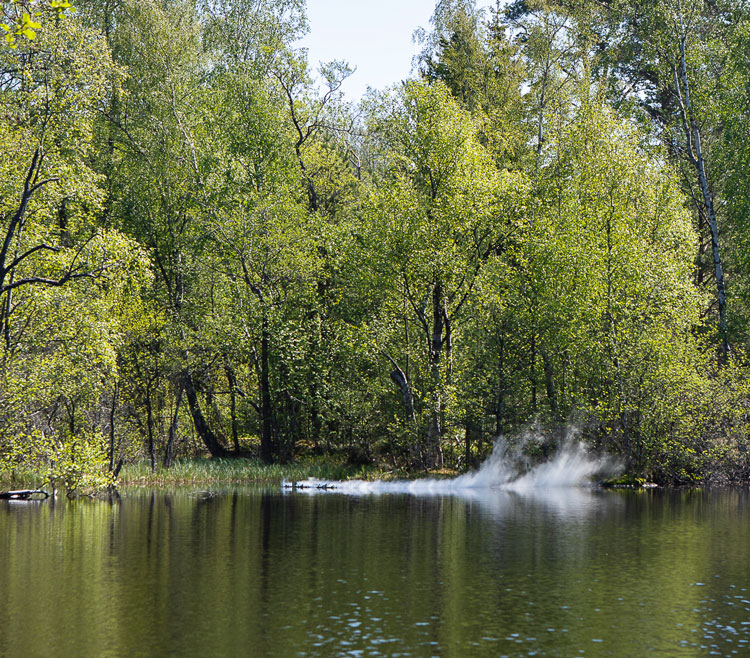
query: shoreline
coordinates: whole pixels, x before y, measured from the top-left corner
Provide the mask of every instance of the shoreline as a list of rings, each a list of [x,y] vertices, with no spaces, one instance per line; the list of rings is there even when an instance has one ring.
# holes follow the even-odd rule
[[[308,458],[285,464],[265,464],[260,459],[246,457],[226,458],[195,458],[178,460],[168,468],[159,465],[152,472],[148,462],[142,461],[125,465],[111,487],[95,489],[82,487],[74,491],[74,495],[95,496],[103,492],[128,488],[162,488],[195,486],[208,487],[214,485],[263,485],[282,486],[282,482],[297,482],[315,479],[325,481],[345,481],[349,480],[382,481],[430,479],[451,479],[470,471],[461,472],[455,469],[444,469],[437,471],[408,471],[404,469],[389,469],[384,464],[353,465],[327,458]],[[680,485],[656,483],[627,475],[592,482],[592,486],[604,490],[627,490],[636,491],[747,487],[750,483],[716,479]],[[64,483],[57,482],[54,487],[40,475],[29,471],[0,472],[0,491],[29,487],[65,490]]]

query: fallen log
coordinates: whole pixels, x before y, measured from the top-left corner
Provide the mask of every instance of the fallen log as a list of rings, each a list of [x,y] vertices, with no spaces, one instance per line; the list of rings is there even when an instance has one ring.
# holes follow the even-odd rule
[[[338,487],[334,484],[323,481],[319,482],[313,479],[314,480],[300,481],[288,481],[286,480],[282,481],[282,488],[295,490],[302,489],[334,490]]]
[[[16,490],[12,491],[0,492],[0,499],[11,500],[45,500],[50,496],[45,490]],[[40,495],[44,498],[31,498],[36,495]]]

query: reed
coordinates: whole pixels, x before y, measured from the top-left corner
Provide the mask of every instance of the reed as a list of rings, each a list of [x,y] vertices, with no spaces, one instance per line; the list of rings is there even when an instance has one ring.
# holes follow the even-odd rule
[[[148,461],[137,461],[124,465],[116,481],[116,486],[130,487],[135,486],[159,487],[164,486],[227,484],[261,484],[280,485],[282,481],[299,481],[313,478],[336,481],[355,479],[371,480],[378,479],[384,480],[414,478],[416,474],[401,470],[386,470],[380,465],[351,465],[334,456],[314,456],[308,455],[292,463],[280,464],[267,464],[254,458],[197,458],[176,460],[168,469],[158,464],[152,472]],[[31,470],[17,468],[13,470],[0,470],[0,490],[17,488],[44,487],[49,484],[44,476]]]
[[[285,464],[266,464],[259,460],[246,458],[195,458],[175,461],[168,469],[158,465],[153,472],[147,462],[137,462],[124,466],[118,478],[118,484],[125,486],[141,485],[146,486],[217,484],[221,483],[252,484],[279,484],[284,480],[295,481],[313,478],[332,480],[343,480],[355,478],[370,479],[386,475],[376,467],[353,466],[329,460],[307,460]]]

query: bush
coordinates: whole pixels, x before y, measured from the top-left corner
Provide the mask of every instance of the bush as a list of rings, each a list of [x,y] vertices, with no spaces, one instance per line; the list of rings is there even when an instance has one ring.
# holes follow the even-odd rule
[[[45,484],[49,484],[53,489],[62,488],[68,497],[73,497],[79,494],[91,494],[113,485],[114,479],[108,469],[108,460],[105,438],[97,432],[86,433],[75,436],[53,436],[36,430],[32,435],[21,435],[10,442],[0,462],[7,472],[22,471],[32,473]]]

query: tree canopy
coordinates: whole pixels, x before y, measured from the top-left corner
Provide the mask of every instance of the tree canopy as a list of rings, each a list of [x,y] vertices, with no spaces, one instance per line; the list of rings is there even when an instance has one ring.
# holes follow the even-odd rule
[[[750,299],[748,244],[748,8],[742,0],[676,2],[519,0],[481,12],[472,0],[441,0],[427,29],[416,34],[422,48],[413,78],[352,104],[339,91],[351,69],[335,61],[314,72],[294,42],[308,27],[300,0],[176,0],[3,3],[0,90],[0,455],[5,465],[37,468],[75,488],[112,482],[122,461],[148,459],[152,468],[184,455],[253,455],[269,463],[324,453],[411,469],[469,468],[487,455],[497,437],[519,442],[536,427],[528,455],[546,455],[572,427],[591,448],[618,456],[632,475],[675,483],[747,477],[747,348]]]

